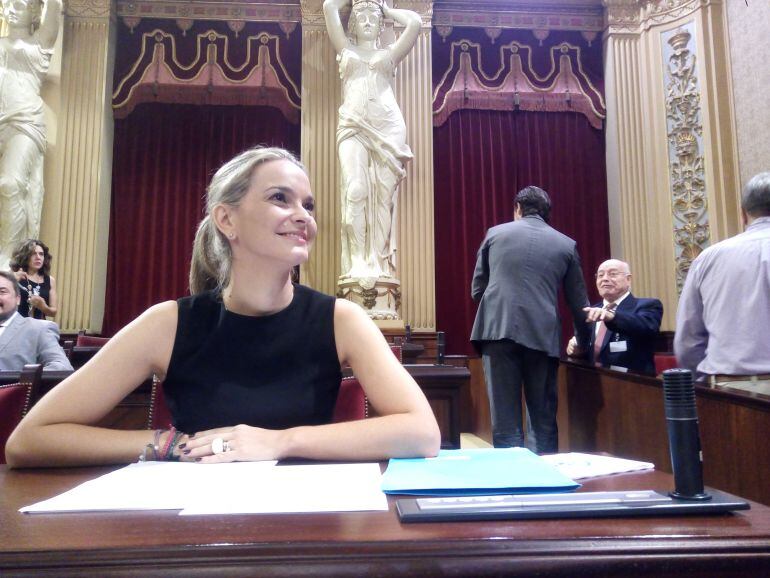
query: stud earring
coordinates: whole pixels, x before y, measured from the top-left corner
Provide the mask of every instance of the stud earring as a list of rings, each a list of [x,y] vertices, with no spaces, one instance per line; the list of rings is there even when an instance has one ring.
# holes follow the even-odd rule
[[[235,238],[235,234],[231,232],[231,233],[228,234],[228,238],[232,240]]]

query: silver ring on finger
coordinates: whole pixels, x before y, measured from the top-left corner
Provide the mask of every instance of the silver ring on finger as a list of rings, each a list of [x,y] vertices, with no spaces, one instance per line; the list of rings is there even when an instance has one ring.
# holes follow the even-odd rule
[[[223,445],[223,452],[228,452],[233,450],[233,448],[232,448],[229,440],[224,440]]]
[[[211,444],[211,448],[212,454],[220,454],[226,451],[225,446],[226,442],[221,437],[217,437],[212,440]]]

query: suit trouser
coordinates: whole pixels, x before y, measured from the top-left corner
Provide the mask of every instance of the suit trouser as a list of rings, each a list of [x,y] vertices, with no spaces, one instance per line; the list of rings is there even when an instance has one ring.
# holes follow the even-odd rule
[[[541,453],[554,453],[558,451],[557,404],[557,387],[556,382],[558,359],[549,356],[544,352],[531,349],[510,341],[490,341],[482,343],[482,358],[491,410],[493,441],[495,447],[524,446],[521,395],[523,386],[525,399],[536,441],[536,452]]]

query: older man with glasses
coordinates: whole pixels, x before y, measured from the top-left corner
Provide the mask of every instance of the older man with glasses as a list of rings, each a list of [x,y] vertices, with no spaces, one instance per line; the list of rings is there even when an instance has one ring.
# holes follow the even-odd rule
[[[615,259],[610,259],[600,265],[596,274],[596,286],[603,301],[586,308],[586,322],[595,324],[588,351],[580,350],[574,337],[569,341],[566,354],[576,357],[586,355],[594,363],[620,370],[647,373],[655,373],[654,358],[655,341],[659,331],[663,312],[663,304],[657,299],[636,298],[631,292],[631,273],[628,263]]]

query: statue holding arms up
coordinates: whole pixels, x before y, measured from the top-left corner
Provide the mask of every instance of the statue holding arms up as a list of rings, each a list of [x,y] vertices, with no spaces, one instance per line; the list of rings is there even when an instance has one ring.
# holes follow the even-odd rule
[[[398,185],[405,175],[404,164],[413,157],[406,141],[406,126],[391,84],[395,69],[416,43],[421,25],[421,17],[413,11],[391,8],[382,0],[353,0],[347,33],[342,25],[340,12],[351,0],[325,0],[323,6],[328,33],[336,52],[342,84],[342,104],[339,110],[337,134],[337,145],[341,168],[342,230],[342,278],[374,279],[393,277],[395,270],[396,237],[395,230]],[[386,17],[405,27],[398,39],[387,48],[378,47],[378,39]]]
[[[43,104],[40,94],[41,86],[48,69],[58,33],[62,4],[61,0],[47,0],[44,11],[42,0],[2,0],[2,13],[8,29],[8,35],[0,39],[0,266],[6,267],[14,247],[27,238],[38,237],[43,196],[43,165],[46,143]]]

